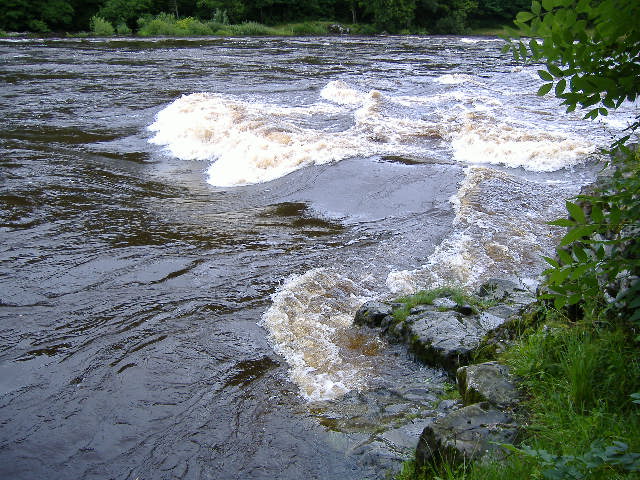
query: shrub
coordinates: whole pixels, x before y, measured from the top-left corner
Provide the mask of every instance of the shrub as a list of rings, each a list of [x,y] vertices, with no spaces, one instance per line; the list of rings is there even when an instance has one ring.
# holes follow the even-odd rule
[[[177,35],[176,19],[172,14],[161,13],[155,17],[150,17],[146,16],[138,19],[138,27],[139,25],[138,35],[143,36],[172,35]]]
[[[100,17],[96,15],[90,18],[90,29],[93,35],[98,36],[112,36],[115,32],[114,28],[111,23]]]
[[[128,26],[126,23],[122,22],[116,28],[116,33],[120,35],[129,35],[133,32],[132,31]]]
[[[328,33],[326,24],[321,23],[317,22],[305,22],[301,23],[290,24],[291,35],[302,36],[307,35],[311,36],[316,35],[325,35]]]
[[[271,27],[266,26],[256,22],[245,22],[238,25],[229,25],[229,29],[233,35],[244,36],[268,36],[277,34],[277,30]]]

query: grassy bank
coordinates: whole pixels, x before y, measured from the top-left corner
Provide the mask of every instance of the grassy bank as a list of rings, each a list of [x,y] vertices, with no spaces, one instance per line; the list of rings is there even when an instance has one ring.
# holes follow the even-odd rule
[[[534,309],[512,324],[519,338],[507,351],[493,358],[510,366],[513,373],[520,377],[525,400],[521,421],[524,428],[520,445],[506,460],[464,465],[435,465],[424,471],[416,471],[414,462],[407,462],[397,480],[433,479],[482,480],[524,479],[640,479],[640,453],[640,430],[640,280],[640,154],[627,151],[612,178],[605,180],[593,194],[568,203],[568,218],[555,223],[569,227],[555,259],[549,259],[550,267]]]
[[[270,26],[255,22],[245,22],[238,24],[231,24],[223,19],[212,20],[206,21],[191,17],[178,18],[169,14],[160,14],[156,16],[146,16],[139,19],[135,35],[143,37],[166,36],[178,37],[197,36],[316,36],[347,33],[355,35],[373,35],[387,33],[370,24],[342,24],[338,22],[326,21],[308,21],[276,25]],[[114,25],[99,17],[95,16],[91,19],[90,32],[80,33],[73,36],[83,36],[90,35],[97,36],[130,35],[134,33],[126,24]],[[496,36],[504,33],[504,28],[482,28],[470,30],[468,34],[480,36]],[[430,33],[423,29],[407,29],[398,33],[407,35],[414,34],[426,35]]]

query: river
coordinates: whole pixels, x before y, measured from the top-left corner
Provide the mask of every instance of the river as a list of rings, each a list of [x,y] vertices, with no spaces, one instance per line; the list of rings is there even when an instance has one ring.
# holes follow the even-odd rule
[[[313,414],[311,406],[393,383],[397,378],[436,379],[441,373],[414,364],[403,352],[350,325],[353,312],[365,299],[395,295],[443,283],[477,286],[485,277],[498,276],[533,284],[560,233],[544,223],[562,214],[564,201],[595,176],[595,154],[625,122],[612,115],[606,123],[582,121],[579,114],[566,115],[553,97],[538,98],[536,67],[514,64],[497,39],[454,37],[329,37],[325,38],[166,39],[0,39],[0,432],[0,477],[15,479],[357,479],[379,475]]]

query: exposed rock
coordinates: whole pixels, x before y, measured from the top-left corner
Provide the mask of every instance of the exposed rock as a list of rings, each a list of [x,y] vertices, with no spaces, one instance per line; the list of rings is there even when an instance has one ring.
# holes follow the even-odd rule
[[[535,297],[531,292],[512,281],[504,279],[494,279],[489,280],[481,285],[477,293],[479,296],[489,300],[494,300],[518,307],[523,307],[535,302]]]
[[[327,27],[327,29],[329,33],[340,34],[348,34],[350,33],[350,29],[339,24],[332,24]]]
[[[518,391],[512,378],[509,374],[509,370],[507,366],[499,364],[496,362],[486,362],[486,363],[464,366],[457,370],[457,378],[459,391],[463,398],[465,405],[481,402],[488,402],[494,406],[501,409],[512,409],[517,405],[519,397]]]
[[[418,315],[412,315],[407,318],[402,330],[407,330],[407,335],[411,348],[418,358],[428,364],[442,367],[453,373],[462,365],[468,363],[472,352],[479,346],[483,336],[503,323],[504,319],[488,313],[483,313],[479,315],[466,316],[454,311],[429,311]]]
[[[458,305],[455,301],[450,298],[446,297],[441,297],[443,298],[437,298],[433,300],[433,306],[439,308],[455,309]]]
[[[463,406],[460,399],[446,399],[441,401],[438,405],[436,409],[436,416],[442,417],[447,415],[453,411],[458,410]]]
[[[362,305],[357,311],[355,315],[354,322],[357,325],[365,325],[371,327],[381,327],[386,329],[389,325],[391,321],[392,308],[390,305],[376,301],[369,301]]]
[[[516,439],[518,431],[516,426],[512,424],[512,419],[509,415],[491,408],[488,403],[479,403],[462,408],[434,421],[425,428],[421,435],[416,452],[416,461],[419,466],[444,461],[455,464],[477,460],[490,453],[496,456],[500,456],[502,452],[498,444],[513,443]]]

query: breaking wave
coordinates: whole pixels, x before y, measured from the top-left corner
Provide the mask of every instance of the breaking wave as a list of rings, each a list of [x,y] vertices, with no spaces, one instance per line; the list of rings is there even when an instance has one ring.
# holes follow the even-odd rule
[[[158,113],[155,121],[149,128],[155,133],[151,141],[166,148],[174,156],[181,159],[211,160],[207,181],[212,185],[225,187],[265,182],[281,177],[306,166],[328,164],[352,157],[382,155],[439,156],[444,160],[448,157],[467,164],[498,164],[535,171],[551,171],[579,164],[594,148],[590,142],[563,132],[537,128],[531,125],[520,125],[506,115],[501,101],[487,93],[481,94],[463,90],[440,92],[425,96],[395,97],[376,90],[362,91],[342,81],[331,81],[321,90],[318,101],[309,105],[285,106],[258,102],[216,93],[198,93],[182,96]],[[447,88],[452,85],[481,82],[470,75],[448,74],[437,79]]]
[[[417,269],[391,272],[387,278],[386,285],[393,293],[409,293],[440,285],[455,284],[472,288],[478,287],[481,282],[491,277],[508,278],[527,284],[535,284],[535,277],[546,267],[542,256],[552,253],[561,235],[561,229],[548,226],[547,222],[561,216],[564,211],[564,199],[574,195],[579,187],[568,183],[537,182],[489,168],[469,167],[458,192],[450,199],[455,211],[454,232],[438,246],[425,265]]]
[[[270,342],[276,352],[285,358],[289,366],[289,375],[292,381],[297,384],[303,397],[311,401],[333,399],[351,390],[365,387],[369,373],[372,369],[372,360],[380,346],[380,340],[360,334],[352,328],[353,316],[357,308],[372,294],[352,280],[334,270],[321,268],[288,278],[272,297],[272,304],[262,317],[261,324],[267,331]]]

